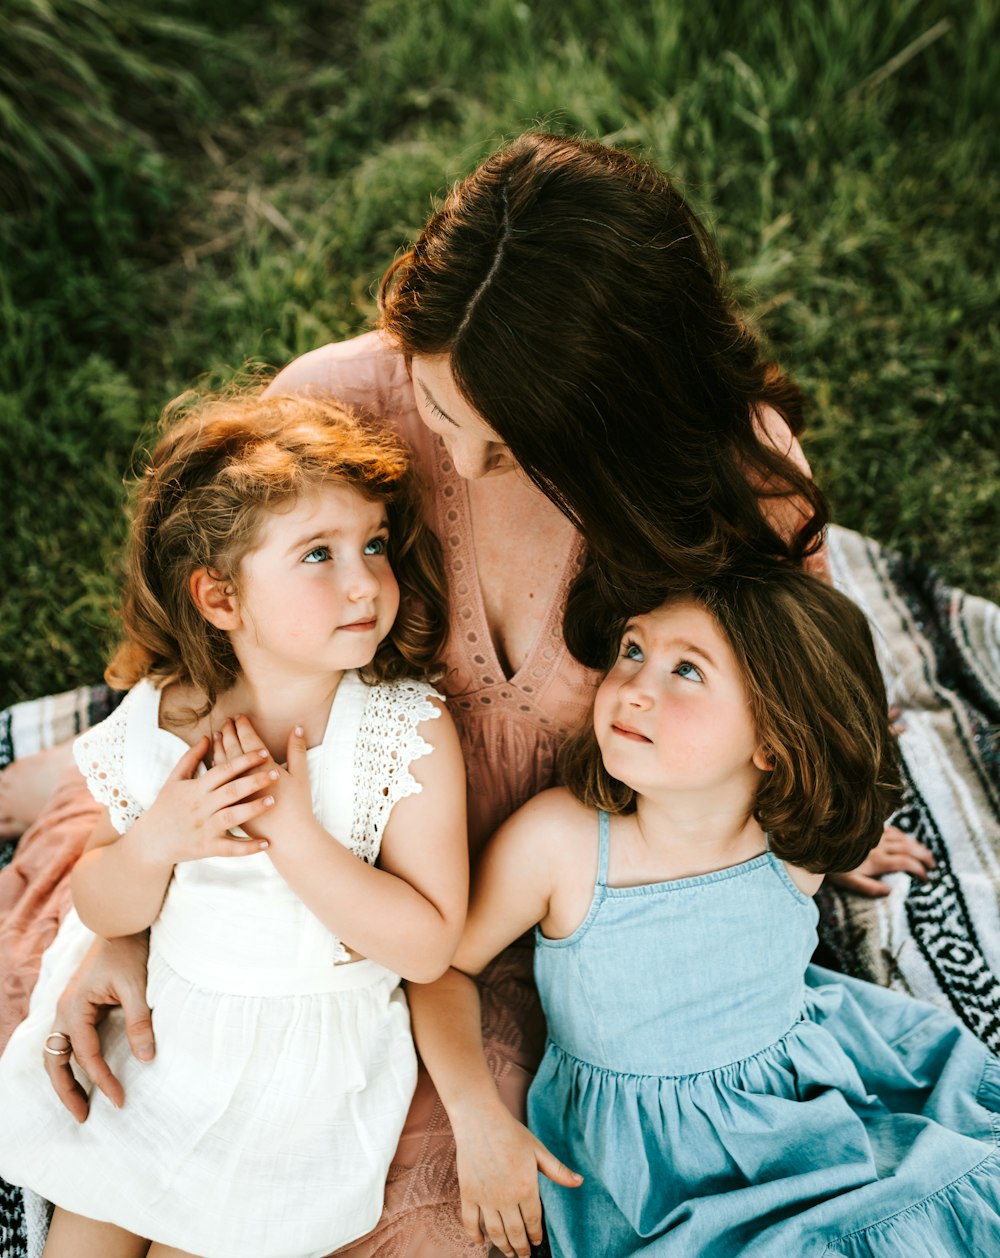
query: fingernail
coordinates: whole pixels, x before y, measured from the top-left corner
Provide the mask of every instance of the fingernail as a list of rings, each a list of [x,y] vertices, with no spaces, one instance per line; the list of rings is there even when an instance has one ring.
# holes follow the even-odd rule
[[[295,725],[294,732],[297,737],[303,736],[304,730],[301,725]]]
[[[263,760],[267,759],[270,753],[265,749],[261,749],[258,753],[259,757]]]
[[[277,770],[270,770],[268,776],[272,780],[277,780],[279,776]]]
[[[140,1046],[137,1050],[137,1055],[139,1060],[145,1062],[152,1060],[154,1053],[151,1046],[146,1045],[144,1046]]]
[[[267,849],[269,845],[268,841],[261,841],[258,845],[259,850]]]
[[[263,802],[265,806],[272,806],[274,803],[274,797],[270,795],[264,798]]]

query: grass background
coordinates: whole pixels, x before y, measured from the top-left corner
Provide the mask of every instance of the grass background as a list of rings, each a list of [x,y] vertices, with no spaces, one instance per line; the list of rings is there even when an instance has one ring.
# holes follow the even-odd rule
[[[939,568],[954,584],[1000,599],[1000,445],[997,418],[998,99],[1000,51],[994,0],[739,0],[713,7],[700,0],[439,0],[433,5],[404,0],[263,0],[257,5],[161,0],[155,15],[139,0],[6,0],[0,39],[0,466],[4,538],[0,550],[0,704],[98,679],[112,634],[125,472],[165,401],[195,383],[219,384],[248,362],[279,366],[296,354],[370,325],[377,277],[451,184],[499,142],[534,124],[636,148],[671,171],[712,226],[742,302],[812,401],[805,447],[838,520]]]

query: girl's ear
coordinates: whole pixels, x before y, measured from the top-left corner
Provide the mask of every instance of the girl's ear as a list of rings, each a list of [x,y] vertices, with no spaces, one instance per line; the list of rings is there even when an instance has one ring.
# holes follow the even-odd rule
[[[228,580],[204,567],[198,567],[190,576],[188,586],[191,597],[200,614],[213,626],[225,631],[232,631],[240,626],[239,604],[231,585]]]
[[[755,767],[764,772],[769,772],[773,770],[775,766],[775,762],[773,754],[770,748],[765,744],[760,744],[755,750],[752,757],[752,762]]]

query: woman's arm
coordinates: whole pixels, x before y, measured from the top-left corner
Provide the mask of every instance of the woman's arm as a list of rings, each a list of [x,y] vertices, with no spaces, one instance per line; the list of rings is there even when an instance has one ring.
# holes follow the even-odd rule
[[[176,862],[220,855],[233,856],[254,854],[267,844],[259,841],[246,842],[231,837],[226,833],[270,808],[266,798],[246,803],[247,797],[267,787],[272,781],[259,752],[245,755],[230,764],[218,765],[199,777],[195,776],[209,745],[204,737],[181,757],[153,804],[123,835],[117,834],[105,810],[71,876],[73,900],[81,921],[97,934],[109,939],[141,932],[157,918]]]
[[[419,733],[433,751],[410,766],[422,790],[395,802],[382,841],[378,867],[367,864],[330,835],[313,815],[304,739],[293,731],[288,742],[287,768],[275,768],[280,776],[274,786],[275,806],[250,829],[268,840],[270,860],[291,888],[320,920],[348,946],[414,982],[432,981],[447,969],[462,931],[468,895],[468,860],[465,814],[464,765],[455,727],[443,704],[435,701],[440,716],[419,724]],[[247,718],[240,717],[223,725],[223,749],[226,756],[264,747]]]

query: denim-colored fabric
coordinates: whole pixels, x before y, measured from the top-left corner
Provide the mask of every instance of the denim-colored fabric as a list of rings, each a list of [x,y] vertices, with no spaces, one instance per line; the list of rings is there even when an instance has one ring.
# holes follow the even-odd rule
[[[784,1258],[815,1254],[937,1256],[1000,1254],[1000,1063],[951,1017],[921,1002],[808,965],[815,943],[816,909],[770,852],[725,871],[665,883],[623,888],[607,887],[608,819],[601,813],[599,873],[590,912],[573,936],[553,941],[536,932],[535,972],[550,1031],[546,1052],[529,1096],[529,1125],[560,1159],[586,1176],[583,1186],[568,1190],[540,1180],[554,1258],[619,1258],[638,1253],[677,1258]]]

